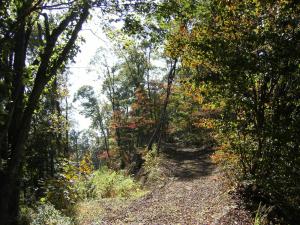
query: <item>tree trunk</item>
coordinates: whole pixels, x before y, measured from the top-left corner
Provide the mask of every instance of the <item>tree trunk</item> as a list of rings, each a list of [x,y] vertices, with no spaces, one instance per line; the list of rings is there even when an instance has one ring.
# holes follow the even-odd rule
[[[159,122],[155,130],[148,143],[147,149],[150,150],[152,149],[153,144],[159,140],[161,135],[161,131],[165,123],[167,107],[169,101],[169,97],[171,93],[171,89],[172,83],[174,79],[176,70],[177,59],[176,59],[171,67],[171,68],[168,74],[168,78],[167,91],[163,106]]]
[[[62,64],[66,61],[69,53],[72,49],[82,25],[89,15],[89,5],[85,4],[81,14],[75,26],[70,38],[63,49],[58,58],[51,68],[49,62],[52,56],[58,37],[62,34],[71,21],[75,20],[76,12],[74,11],[63,20],[47,39],[47,43],[41,56],[41,61],[37,72],[32,91],[30,94],[25,110],[23,101],[24,95],[24,85],[21,83],[24,77],[23,70],[25,65],[27,46],[26,39],[24,38],[25,26],[21,27],[19,33],[16,33],[15,52],[16,53],[15,57],[14,68],[16,79],[14,85],[16,92],[22,101],[13,102],[16,106],[13,113],[13,120],[14,126],[10,126],[8,138],[10,150],[10,157],[5,168],[1,168],[0,175],[1,182],[0,187],[0,224],[7,225],[13,225],[18,223],[19,200],[20,188],[20,183],[22,176],[22,168],[21,164],[23,160],[25,144],[28,135],[33,114],[43,90],[51,78],[55,75]],[[23,45],[21,49],[17,47],[20,43],[20,39]]]

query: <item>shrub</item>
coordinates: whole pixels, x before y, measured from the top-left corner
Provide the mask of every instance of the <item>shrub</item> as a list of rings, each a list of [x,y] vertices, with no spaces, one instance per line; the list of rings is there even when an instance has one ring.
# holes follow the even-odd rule
[[[146,153],[146,155],[144,157],[145,162],[144,163],[144,168],[146,171],[147,172],[151,172],[152,169],[158,167],[159,163],[158,153],[157,146],[155,145],[153,145],[152,149]]]
[[[27,225],[31,224],[33,215],[35,213],[34,209],[22,204],[23,205],[20,205],[19,221],[18,222],[23,225]]]
[[[143,168],[144,168],[145,172],[147,175],[147,183],[155,184],[156,183],[159,181],[163,180],[165,176],[164,176],[163,172],[160,167],[161,160],[158,156],[158,152],[157,147],[156,145],[153,145],[152,149],[149,151],[147,153],[143,158],[145,160]]]
[[[86,154],[80,163],[79,168],[73,162],[63,159],[59,161],[56,176],[47,180],[43,183],[43,187],[45,190],[45,196],[41,200],[41,202],[49,202],[59,209],[67,209],[78,201],[89,197],[92,192],[93,187],[89,181],[93,170],[91,156]]]
[[[93,176],[92,181],[91,181],[94,188],[94,192],[96,197],[102,198],[117,197],[130,197],[142,194],[141,188],[139,183],[135,181],[132,177],[128,176],[127,177],[123,171],[116,172],[107,168],[108,167],[104,167],[94,173]]]
[[[45,204],[42,204],[38,206],[36,212],[31,215],[31,225],[73,225],[74,223],[71,218],[67,217],[64,215],[51,204],[49,203]]]

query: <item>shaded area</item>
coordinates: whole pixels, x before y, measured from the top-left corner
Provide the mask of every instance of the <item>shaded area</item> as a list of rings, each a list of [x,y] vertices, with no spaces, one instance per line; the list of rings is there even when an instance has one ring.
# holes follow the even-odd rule
[[[171,164],[171,168],[169,168],[173,176],[178,178],[181,180],[187,180],[209,175],[213,172],[216,167],[211,161],[210,157],[213,152],[210,148],[206,146],[200,147],[187,147],[177,146],[173,145],[166,145],[163,152],[168,159],[170,160]]]

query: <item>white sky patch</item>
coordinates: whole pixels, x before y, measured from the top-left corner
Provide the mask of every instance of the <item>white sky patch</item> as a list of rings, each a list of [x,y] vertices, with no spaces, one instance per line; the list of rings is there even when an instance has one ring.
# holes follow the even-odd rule
[[[89,64],[94,56],[95,56],[97,49],[101,47],[106,49],[109,45],[109,42],[105,35],[101,29],[100,21],[95,15],[92,20],[88,21],[83,27],[82,31],[80,32],[80,36],[85,39],[85,43],[81,43],[80,50],[75,59],[75,63],[69,65],[69,69],[70,73],[69,78],[69,101],[73,106],[72,112],[71,119],[74,123],[74,127],[78,130],[88,129],[91,123],[90,119],[86,118],[79,113],[83,109],[78,102],[73,103],[74,95],[81,86],[88,85],[92,86],[97,94],[100,95],[102,83],[101,77],[99,73],[93,69],[95,67]]]

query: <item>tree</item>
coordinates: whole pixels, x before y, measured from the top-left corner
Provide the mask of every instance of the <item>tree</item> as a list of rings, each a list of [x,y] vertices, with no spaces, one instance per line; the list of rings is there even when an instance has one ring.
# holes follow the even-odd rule
[[[151,54],[145,49],[150,46],[145,46],[134,39],[126,35],[121,31],[110,31],[108,35],[117,34],[118,39],[114,38],[117,46],[114,51],[119,62],[111,66],[108,62],[108,54],[104,54],[103,48],[97,53],[92,61],[93,65],[99,73],[104,79],[102,89],[108,100],[111,108],[110,132],[116,143],[121,160],[121,167],[128,166],[136,153],[134,149],[142,147],[147,143],[147,138],[153,129],[154,119],[157,113],[154,108],[153,102],[158,98],[156,93],[151,89],[153,85],[150,80],[151,72],[156,68],[149,64]]]
[[[101,108],[100,105],[97,100],[92,86],[82,86],[77,92],[75,96],[74,100],[81,100],[81,103],[84,108],[82,112],[87,118],[91,118],[92,120],[92,127],[98,129],[100,129],[101,133],[102,138],[103,136],[104,142],[104,151],[106,151],[109,157],[109,136],[108,123],[108,119],[107,112],[103,111],[104,107]]]
[[[2,180],[0,190],[1,194],[0,201],[0,224],[15,224],[18,217],[18,205],[20,189],[21,167],[24,157],[24,145],[27,138],[34,112],[38,104],[41,95],[45,87],[54,76],[59,72],[63,70],[65,64],[76,51],[76,47],[75,43],[82,25],[88,17],[91,6],[90,1],[82,1],[74,2],[70,1],[52,2],[30,0],[30,1],[12,1],[1,4],[1,25],[0,43],[1,55],[1,76],[0,74],[1,86],[5,89],[4,97],[1,96],[1,131],[0,135],[1,157],[1,167],[0,176]],[[62,9],[61,13],[55,15],[53,10],[59,10]]]
[[[166,122],[166,115],[167,107],[169,102],[169,98],[171,93],[171,89],[172,83],[174,79],[176,70],[177,60],[176,58],[171,66],[171,68],[168,74],[167,81],[167,86],[166,95],[164,100],[163,107],[161,111],[161,115],[155,130],[152,135],[148,143],[147,148],[147,149],[151,150],[152,149],[152,145],[157,142],[160,143],[161,139],[161,135],[162,129],[163,129]]]
[[[68,133],[69,125],[68,118],[65,117],[64,112],[68,111],[67,105],[63,104],[67,94],[65,83],[66,81],[64,76],[55,76],[46,87],[41,96],[32,119],[31,126],[25,146],[24,161],[23,159],[22,168],[23,172],[21,182],[21,191],[24,197],[25,198],[21,198],[20,204],[25,205],[34,204],[34,201],[42,197],[44,193],[43,192],[42,182],[55,177],[57,173],[57,163],[58,159],[64,158],[69,156],[68,145]]]
[[[289,204],[296,209],[299,202],[297,195],[300,186],[298,176],[300,158],[299,143],[299,123],[300,119],[299,108],[299,59],[299,37],[300,31],[298,25],[300,5],[294,1],[220,1],[216,0],[209,3],[199,3],[196,8],[202,8],[201,17],[186,16],[186,21],[168,41],[173,44],[177,42],[175,50],[170,44],[169,49],[174,54],[180,53],[184,66],[194,70],[195,82],[207,82],[216,91],[215,95],[219,102],[223,102],[221,123],[220,130],[230,142],[227,151],[237,155],[245,179],[253,180],[264,192],[270,194],[270,200],[282,205]]]

